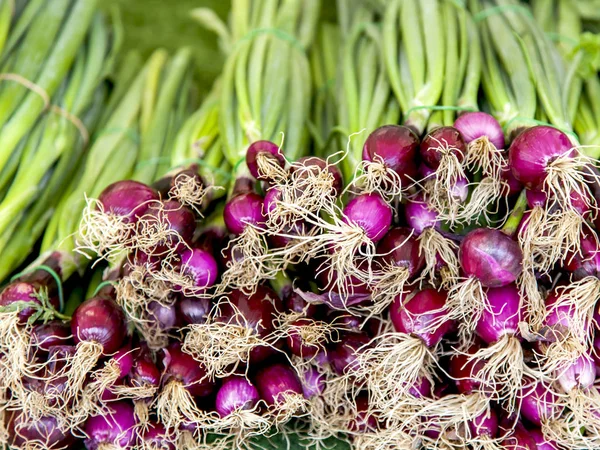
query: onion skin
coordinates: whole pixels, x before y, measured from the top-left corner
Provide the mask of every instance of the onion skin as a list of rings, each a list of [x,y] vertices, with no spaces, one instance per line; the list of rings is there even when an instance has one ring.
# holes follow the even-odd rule
[[[434,169],[438,168],[442,159],[443,155],[439,150],[440,145],[452,150],[452,154],[457,158],[459,162],[462,162],[467,151],[467,145],[460,131],[454,127],[444,126],[435,129],[428,133],[422,141],[420,145],[420,153],[423,160],[428,166]]]
[[[515,282],[522,271],[522,253],[518,243],[498,229],[480,228],[472,231],[463,239],[459,248],[459,259],[463,270],[466,276],[477,278],[484,287],[501,287]]]
[[[596,240],[593,236],[582,236],[580,240],[580,251],[576,253],[569,253],[562,263],[563,267],[568,271],[572,273],[575,280],[580,280],[589,276],[600,277],[600,249]]]
[[[143,216],[147,212],[150,205],[153,201],[159,200],[158,192],[150,187],[142,183],[130,180],[124,180],[112,184],[105,188],[100,195],[98,200],[103,207],[104,212],[113,214],[122,217],[126,223],[135,223],[139,217]]]
[[[419,337],[429,349],[440,343],[444,335],[452,329],[454,321],[450,320],[441,321],[439,320],[448,314],[444,309],[448,294],[444,291],[440,291],[430,288],[416,292],[412,297],[407,300],[401,296],[396,297],[390,308],[390,318],[394,326],[395,330],[401,333],[410,334]],[[440,321],[436,328],[430,331],[425,331],[434,323],[436,323]]]
[[[117,448],[127,448],[133,445],[136,438],[135,430],[136,422],[133,405],[129,402],[125,401],[110,402],[111,413],[105,416],[93,416],[87,419],[85,426],[85,432],[88,437],[84,442],[87,450],[97,450],[105,445],[113,445]]]
[[[296,356],[308,359],[314,357],[319,351],[321,347],[318,344],[314,345],[309,345],[304,342],[300,332],[292,327],[286,337],[286,342],[291,353]],[[313,320],[306,318],[299,318],[290,325],[294,327],[311,326],[314,322]]]
[[[140,348],[136,352],[129,375],[129,380],[131,385],[139,387],[152,386],[158,387],[160,383],[161,373],[151,357],[150,351],[146,348]]]
[[[328,353],[329,361],[336,374],[343,375],[356,371],[358,362],[357,361],[357,351],[370,343],[371,339],[366,333],[349,332],[341,335],[340,342],[333,344],[329,349]]]
[[[151,301],[148,306],[148,320],[155,323],[160,330],[167,331],[171,330],[176,327],[178,322],[177,315],[177,311],[175,305],[164,305],[156,301]]]
[[[585,390],[590,388],[594,383],[596,375],[596,370],[595,365],[591,356],[584,354],[572,363],[570,363],[568,367],[559,369],[556,374],[560,386],[565,393],[570,393],[576,390]]]
[[[120,372],[119,379],[123,379],[130,373],[133,366],[134,358],[134,353],[131,349],[130,345],[126,345],[118,350],[110,359],[117,362]]]
[[[74,312],[71,322],[71,331],[75,342],[90,341],[102,345],[103,349],[103,354],[106,355],[116,352],[121,346],[126,335],[126,330],[125,317],[123,311],[113,300],[100,297],[93,297],[80,304]]]
[[[573,158],[577,156],[577,152],[566,134],[555,128],[548,126],[537,126],[525,130],[516,137],[509,148],[509,163],[514,175],[526,188],[541,191],[543,191],[547,173],[546,169],[553,159],[564,156]]]
[[[378,425],[375,417],[369,413],[369,404],[367,395],[363,394],[359,394],[355,400],[356,414],[355,418],[351,420],[348,427],[351,432],[363,433],[376,430]]]
[[[374,130],[368,137],[365,142],[363,150],[363,158],[368,161],[375,161],[382,160],[385,166],[398,173],[401,178],[403,183],[409,182],[417,176],[417,167],[416,163],[419,146],[419,137],[408,127],[396,125],[385,125]]]
[[[173,380],[181,382],[192,396],[202,397],[210,395],[214,389],[214,383],[206,376],[206,372],[202,365],[193,359],[193,357],[183,352],[179,343],[174,343],[164,350],[163,362],[165,367],[162,380],[163,385]]]
[[[546,440],[542,432],[539,428],[529,428],[528,431],[530,435],[535,442],[537,446],[537,450],[558,450],[558,446],[555,442]]]
[[[149,448],[163,450],[176,450],[176,447],[173,441],[174,437],[169,435],[165,427],[160,422],[152,421],[148,424],[147,429],[144,429],[139,439],[144,443],[144,448]]]
[[[535,382],[533,389],[525,388],[526,395],[521,396],[521,415],[531,423],[539,427],[548,420],[558,418],[564,408],[558,404],[559,400],[557,396],[550,389],[540,382]]]
[[[225,380],[217,393],[215,403],[215,408],[221,417],[226,417],[235,411],[246,410],[252,410],[260,399],[259,393],[255,386],[250,383],[246,378],[239,376],[233,376]]]
[[[20,302],[31,303],[32,307],[26,307],[19,311],[18,316],[20,325],[24,325],[37,310],[37,306],[41,305],[40,301],[37,297],[39,287],[37,283],[33,283],[22,281],[15,281],[6,286],[0,295],[0,308],[9,306],[16,302]],[[50,302],[56,309],[58,306],[57,298],[51,298]]]
[[[405,216],[408,226],[414,230],[417,235],[419,235],[427,228],[436,228],[438,221],[438,214],[432,209],[430,209],[428,204],[424,201],[423,196],[419,195],[413,200],[408,200],[405,205]]]
[[[179,251],[186,247],[186,243],[190,244],[193,238],[196,227],[196,220],[194,214],[190,209],[178,202],[173,200],[167,200],[159,207],[156,205],[151,205],[148,210],[150,217],[150,221],[154,221],[160,224],[168,224],[170,231],[177,232],[177,237],[169,235],[157,250],[157,254],[169,248],[177,248]]]
[[[423,267],[425,263],[424,255],[421,254],[420,248],[414,233],[408,228],[396,227],[389,230],[377,245],[378,260],[383,264],[406,268],[411,278],[415,276]]]
[[[355,224],[361,227],[365,232],[368,238],[374,242],[380,240],[390,228],[392,221],[392,210],[382,198],[379,194],[372,193],[368,194],[361,194],[350,201],[343,210],[346,222]]]
[[[302,385],[295,372],[291,367],[284,364],[277,363],[263,368],[256,373],[255,378],[255,382],[262,399],[269,405],[273,405],[281,401],[280,395],[285,392],[303,395]]]
[[[61,431],[55,418],[51,416],[43,416],[34,420],[27,417],[23,413],[13,412],[7,417],[8,422],[7,427],[9,440],[9,444],[21,448],[27,448],[27,443],[35,442],[38,444],[44,444],[44,448],[51,449],[61,449],[73,445],[75,441],[74,436],[70,433],[65,433]]]
[[[206,288],[211,286],[216,282],[219,272],[217,263],[211,253],[199,248],[186,249],[180,253],[181,261],[181,265],[184,273],[191,279],[194,286],[198,288]]]
[[[477,391],[481,391],[484,385],[477,379],[477,375],[482,369],[485,363],[480,359],[469,359],[469,356],[462,354],[454,354],[450,360],[450,374],[453,379],[458,392],[462,394],[470,394]],[[479,349],[475,346],[469,350],[469,353],[474,353]]]
[[[319,372],[315,366],[309,366],[303,373],[301,378],[302,386],[303,393],[305,398],[310,399],[317,396],[321,395],[324,391],[326,382],[325,375]]]
[[[260,177],[257,158],[260,153],[263,153],[277,162],[279,166],[283,168],[285,165],[285,159],[277,145],[270,141],[264,140],[260,140],[252,143],[246,152],[246,163],[249,170],[253,177],[259,180],[266,180],[266,177]]]
[[[486,436],[493,439],[497,437],[498,431],[498,417],[494,409],[489,409],[491,410],[485,412],[469,423],[469,426],[473,435],[479,437]]]
[[[247,192],[237,195],[227,202],[224,209],[223,216],[227,229],[232,233],[239,236],[249,224],[255,226],[262,224],[265,219],[262,212],[263,206],[263,198],[258,194],[251,192]]]
[[[521,423],[517,423],[513,431],[509,436],[502,440],[501,445],[503,449],[508,450],[538,450],[535,442],[528,432]]]
[[[489,114],[482,112],[466,112],[458,117],[454,123],[454,127],[459,130],[467,143],[484,136],[488,138],[491,143],[498,149],[503,149],[505,145],[504,134],[501,126],[495,118]]]
[[[183,322],[188,325],[193,324],[200,324],[205,323],[207,314],[210,312],[211,306],[209,299],[198,297],[182,297],[177,303],[178,315]]]
[[[284,301],[285,310],[288,312],[303,314],[309,318],[314,318],[320,308],[315,304],[309,303],[304,299],[296,292],[292,291],[292,292],[285,296],[283,301]]]
[[[526,189],[526,198],[529,209],[530,208],[538,207],[545,208],[547,204],[547,194],[541,191]]]
[[[71,345],[73,342],[70,326],[61,321],[55,320],[42,324],[37,324],[32,330],[32,345],[36,345],[36,352],[48,352],[50,348],[56,345]]]
[[[492,344],[498,341],[505,335],[516,335],[518,332],[518,324],[521,320],[521,297],[518,289],[514,283],[509,285],[497,288],[487,288],[486,293],[488,308],[483,309],[481,317],[476,326],[476,331],[485,343]]]

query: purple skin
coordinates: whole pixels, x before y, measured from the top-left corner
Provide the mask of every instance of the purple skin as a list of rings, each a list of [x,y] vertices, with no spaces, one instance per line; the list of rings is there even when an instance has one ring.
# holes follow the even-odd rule
[[[75,343],[86,341],[90,341],[102,345],[104,355],[108,355],[117,351],[122,345],[126,335],[126,328],[125,317],[123,311],[113,300],[99,297],[93,297],[80,304],[74,312],[71,321],[71,330]]]
[[[488,307],[483,310],[482,315],[476,326],[476,331],[483,341],[488,344],[492,344],[498,341],[505,335],[509,335],[514,336],[518,334],[518,324],[521,320],[521,299],[519,291],[515,284],[511,284],[497,288],[488,288],[486,294]]]
[[[164,202],[160,208],[154,205],[150,206],[148,212],[154,219],[155,223],[168,224],[170,230],[176,232],[178,236],[177,238],[171,235],[161,244],[157,250],[157,255],[166,250],[164,249],[176,247],[179,250],[186,248],[186,242],[189,246],[193,238],[196,227],[196,220],[193,212],[188,208],[173,200],[169,200]]]
[[[199,248],[186,249],[180,253],[183,270],[186,276],[190,277],[193,282],[193,285],[198,288],[206,288],[211,286],[216,282],[218,275],[218,266],[214,257],[208,252]]]
[[[266,178],[260,176],[259,172],[257,159],[258,155],[262,153],[266,156],[272,158],[282,169],[285,165],[285,159],[281,153],[277,145],[272,142],[265,140],[260,140],[252,143],[249,147],[246,153],[246,163],[249,170],[253,177],[260,180],[266,180]]]
[[[498,229],[480,228],[472,231],[463,239],[459,249],[459,259],[463,270],[466,276],[477,278],[484,287],[501,287],[515,282],[522,270],[522,253],[518,243]]]
[[[303,393],[305,398],[310,399],[314,397],[318,396],[322,394],[325,388],[325,375],[319,372],[314,366],[310,366],[303,374],[301,380]]]
[[[521,423],[517,423],[512,433],[501,442],[501,448],[507,450],[538,450],[535,442],[528,432]]]
[[[363,159],[369,161],[383,160],[384,165],[398,173],[400,176],[403,184],[409,182],[417,176],[417,154],[419,147],[419,137],[408,127],[396,125],[385,125],[373,131],[368,137],[365,142],[363,150]]]
[[[421,195],[418,195],[415,199],[407,201],[404,207],[406,221],[409,227],[413,229],[416,235],[420,235],[426,228],[435,228],[438,222],[437,214],[434,210],[429,208],[427,203],[423,199]]]
[[[432,348],[440,342],[445,334],[449,332],[453,326],[453,320],[448,320],[441,322],[433,331],[423,331],[448,314],[444,309],[448,294],[444,291],[438,291],[432,288],[420,290],[408,300],[403,296],[398,296],[394,301],[390,307],[390,318],[396,331],[414,336],[419,337],[428,348]]]
[[[298,159],[295,165],[290,168],[292,174],[297,171],[296,165],[307,167],[315,166],[315,167],[321,169],[321,170],[327,168],[328,172],[333,176],[333,183],[332,188],[336,196],[340,195],[343,189],[343,180],[342,175],[339,169],[335,165],[329,164],[323,159],[318,157],[312,156],[306,156]]]
[[[104,212],[113,214],[124,218],[126,223],[133,223],[147,212],[150,205],[153,201],[159,200],[159,195],[154,189],[142,183],[129,180],[123,180],[110,185],[99,195],[99,202],[103,205]]]
[[[136,422],[133,405],[128,401],[119,401],[110,403],[111,412],[105,416],[93,416],[87,419],[84,429],[88,437],[84,442],[87,450],[95,450],[107,446],[112,445],[118,448],[128,448],[133,445],[136,438],[135,428]]]
[[[306,317],[310,318],[314,317],[317,313],[320,308],[316,305],[308,302],[304,299],[296,292],[292,291],[290,294],[284,297],[284,304],[286,312],[300,313],[304,314]]]
[[[228,229],[232,234],[239,235],[243,232],[247,225],[258,226],[264,222],[263,209],[263,198],[258,194],[251,192],[246,192],[235,196],[226,203],[223,214],[224,221]]]
[[[312,343],[314,344],[309,345],[303,342],[303,339],[299,331],[291,328],[286,338],[287,345],[292,354],[296,356],[308,359],[314,357],[321,349],[324,342],[320,343],[321,345]],[[313,321],[307,318],[299,318],[290,325],[297,327],[311,325]]]
[[[72,344],[71,334],[71,330],[69,325],[61,321],[56,320],[41,324],[36,325],[32,330],[32,345],[35,345],[38,353],[41,351],[45,353],[49,351],[52,346],[59,345],[68,345]]]
[[[537,126],[525,130],[516,137],[509,148],[509,164],[515,177],[527,188],[539,191],[543,190],[547,174],[546,167],[555,159],[562,156],[576,157],[577,152],[566,134],[555,128],[548,126]]]
[[[130,373],[133,366],[134,358],[134,351],[132,351],[130,346],[131,345],[127,344],[116,352],[112,357],[111,355],[111,360],[115,360],[119,366],[120,372],[119,379],[123,379]]]
[[[232,292],[228,296],[228,302],[224,302],[220,307],[220,316],[216,320],[227,323],[231,322],[241,326],[246,326],[255,331],[257,335],[264,338],[275,330],[274,320],[279,311],[282,311],[281,301],[273,290],[265,286],[258,286],[256,291],[253,295],[248,296],[237,290]],[[256,363],[261,361],[272,355],[275,350],[268,346],[259,345],[252,349],[250,354],[252,363]],[[240,320],[236,319],[236,315],[239,311],[244,320]]]
[[[402,267],[407,269],[410,277],[414,276],[424,267],[424,257],[421,253],[418,242],[411,229],[402,227],[396,227],[389,230],[377,245],[378,260],[384,267],[390,265],[397,267]]]
[[[7,307],[16,302],[32,303],[32,307],[24,307],[18,314],[20,324],[24,325],[28,320],[37,310],[37,306],[41,305],[40,300],[36,297],[39,287],[37,284],[21,281],[14,281],[5,287],[5,288],[0,295],[0,308]],[[50,301],[54,308],[58,308],[58,303],[57,298],[51,298]]]
[[[452,150],[452,154],[456,156],[459,162],[462,162],[467,151],[467,146],[465,140],[458,129],[447,126],[443,126],[435,129],[428,133],[422,141],[420,145],[420,153],[423,160],[428,166],[434,169],[438,168],[442,159],[443,155],[439,150],[440,147],[447,147]]]
[[[527,189],[526,192],[526,197],[527,203],[529,208],[539,207],[544,208],[547,203],[547,196],[544,192],[540,191]]]
[[[302,385],[294,369],[287,365],[278,363],[263,368],[255,375],[255,383],[262,399],[270,406],[282,401],[281,394],[285,392],[303,395]]]
[[[518,194],[523,190],[523,186],[520,181],[515,178],[508,164],[506,164],[501,171],[501,176],[502,180],[506,182],[509,188],[508,195],[511,196]]]
[[[555,374],[562,389],[566,393],[570,393],[576,390],[585,390],[590,388],[594,383],[596,374],[596,370],[594,362],[591,356],[584,354],[578,358],[575,362],[570,364],[566,369],[561,369]]]
[[[580,280],[589,276],[600,277],[600,249],[595,237],[587,235],[589,236],[582,236],[580,241],[581,247],[580,251],[576,253],[569,253],[562,263],[564,268],[568,271],[572,273],[575,280]]]
[[[365,232],[367,237],[374,242],[380,240],[390,228],[392,221],[392,211],[388,204],[377,194],[372,193],[370,194],[363,194],[356,197],[347,204],[343,211],[345,222],[355,224],[361,227]]]
[[[221,417],[225,417],[237,411],[253,409],[260,399],[259,393],[255,386],[250,383],[246,378],[238,376],[234,376],[226,379],[217,393],[215,403],[215,408]]]
[[[157,366],[152,360],[149,350],[147,349],[139,349],[134,356],[133,364],[129,374],[129,382],[132,386],[141,387],[153,386],[158,387],[160,383],[161,373]]]
[[[281,200],[281,191],[278,189],[273,187],[267,191],[263,200],[263,211],[265,215],[269,215],[273,211],[274,211],[277,205],[277,201]]]
[[[371,339],[365,332],[348,332],[340,336],[340,341],[329,347],[328,352],[329,361],[336,374],[340,375],[344,375],[357,369],[357,352],[370,343]]]
[[[574,307],[564,302],[559,302],[559,297],[557,291],[551,291],[545,301],[547,313],[544,322],[546,333],[546,338],[551,341],[562,339],[567,335],[568,331],[571,326],[571,322],[575,313]]]
[[[164,305],[156,301],[152,301],[148,306],[149,310],[148,317],[149,320],[155,322],[160,330],[167,331],[173,329],[177,324],[177,310],[175,305]]]
[[[35,448],[55,449],[60,449],[71,446],[76,441],[71,433],[66,433],[61,431],[55,418],[51,416],[44,416],[33,420],[18,412],[7,413],[9,444],[21,448],[27,448],[26,444],[35,442],[41,446]]]
[[[142,448],[148,448],[164,450],[175,450],[176,448],[174,441],[175,437],[169,435],[165,427],[160,422],[150,421],[148,424],[148,428],[143,430],[140,436],[140,438],[143,442],[145,446]]]
[[[534,381],[535,385],[531,388],[527,387],[523,389],[525,394],[521,398],[521,415],[531,423],[539,427],[548,420],[558,418],[561,414],[564,408],[558,404],[559,400],[557,396],[546,386],[543,383]]]
[[[378,427],[377,421],[373,414],[369,412],[369,404],[367,394],[360,394],[355,398],[356,416],[350,423],[348,428],[352,432],[356,432],[363,433],[376,430]]]
[[[211,308],[210,300],[206,298],[184,297],[177,302],[177,307],[178,315],[186,325],[195,324],[200,324],[205,323],[207,314],[208,314]]]
[[[410,395],[415,396],[413,397],[420,398],[431,397],[432,393],[432,389],[433,387],[430,380],[425,377],[421,377],[414,385],[410,387],[408,391]]]
[[[535,442],[537,446],[537,450],[558,450],[557,444],[553,441],[547,441],[542,432],[539,428],[529,428],[528,431],[530,435]]]
[[[502,128],[496,119],[489,114],[482,112],[466,112],[458,117],[453,126],[460,131],[467,144],[485,135],[497,149],[503,149],[505,144],[504,136]]]
[[[593,357],[596,369],[596,372],[597,378],[600,374],[600,334],[596,333],[593,343],[592,356]]]
[[[182,352],[180,343],[172,343],[168,348],[163,349],[164,355],[163,359],[164,369],[162,381],[163,386],[174,380],[182,383],[187,391],[193,396],[202,397],[210,395],[214,390],[214,384],[206,375],[205,369],[187,353]]]
[[[482,383],[478,380],[477,375],[484,365],[484,361],[479,359],[469,359],[468,355],[460,354],[455,354],[450,360],[450,374],[454,380],[458,392],[464,394],[470,394],[476,391],[480,391],[482,387]],[[476,347],[471,349],[470,353],[474,353],[479,349]]]
[[[494,409],[490,409],[490,410],[483,413],[474,420],[469,423],[472,435],[478,437],[488,437],[491,439],[496,439],[498,432],[498,417]]]

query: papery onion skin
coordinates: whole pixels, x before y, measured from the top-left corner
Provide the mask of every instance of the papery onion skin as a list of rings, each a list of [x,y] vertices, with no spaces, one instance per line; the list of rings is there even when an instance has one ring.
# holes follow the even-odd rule
[[[510,237],[499,230],[487,228],[479,228],[468,233],[461,243],[459,250],[459,257],[462,268],[466,276],[477,278],[484,287],[501,287],[515,282],[522,271],[522,261],[523,255],[518,243]]]
[[[240,376],[233,376],[226,379],[218,390],[215,401],[215,408],[221,417],[226,417],[236,411],[245,410],[249,410],[255,407],[260,398],[259,392],[254,385],[245,378]]]
[[[116,401],[109,404],[110,412],[105,416],[101,415],[89,417],[85,424],[85,432],[88,437],[84,440],[85,445],[88,450],[97,450],[109,445],[113,445],[117,448],[127,448],[133,444],[136,438],[135,428],[136,422],[133,405],[127,401]]]
[[[467,143],[484,136],[488,138],[491,143],[498,149],[503,149],[505,145],[504,134],[501,126],[497,120],[492,116],[484,112],[466,112],[458,117],[454,123],[454,127],[459,130]]]

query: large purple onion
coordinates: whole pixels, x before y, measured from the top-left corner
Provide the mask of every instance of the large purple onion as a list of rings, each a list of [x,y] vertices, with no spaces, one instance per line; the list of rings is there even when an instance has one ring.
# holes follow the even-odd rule
[[[535,381],[532,388],[524,388],[524,394],[521,398],[521,413],[523,417],[536,426],[540,427],[549,420],[556,419],[561,415],[563,408],[559,403],[558,398],[549,387],[540,382]]]
[[[190,278],[195,288],[206,288],[211,286],[216,282],[218,275],[218,265],[212,254],[200,248],[194,248],[190,249],[186,248],[180,253],[181,259],[181,266],[185,275]]]
[[[258,194],[251,192],[248,192],[237,195],[229,200],[225,206],[223,215],[225,223],[229,231],[236,235],[241,234],[248,225],[253,226],[258,226],[264,222],[263,207],[263,198]]]
[[[420,194],[413,199],[407,201],[404,207],[405,213],[405,218],[409,227],[413,229],[418,236],[427,228],[436,228],[438,221],[438,215],[425,201]]]
[[[451,330],[453,326],[453,321],[445,318],[448,314],[445,308],[448,293],[431,288],[427,288],[415,293],[412,297],[406,300],[404,296],[399,296],[395,299],[390,308],[390,318],[397,332],[409,334],[419,337],[427,347],[432,348],[440,342],[445,334]]]
[[[285,393],[303,395],[302,385],[296,373],[293,368],[285,364],[277,363],[260,369],[255,376],[255,382],[262,399],[269,405],[273,405],[283,401],[282,395]]]
[[[232,376],[225,380],[217,393],[215,403],[215,408],[221,417],[225,417],[237,411],[250,410],[254,408],[260,399],[259,393],[255,386],[244,377],[238,376]]]
[[[113,448],[128,448],[133,445],[136,439],[135,429],[137,424],[133,405],[127,401],[112,402],[108,405],[110,412],[106,415],[101,415],[93,416],[87,419],[84,429],[87,437],[84,442],[87,450],[96,450],[113,446]]]
[[[372,193],[368,194],[363,194],[356,197],[349,202],[343,210],[345,221],[360,226],[365,232],[367,237],[374,242],[380,240],[390,228],[392,221],[392,211],[389,205],[377,194]]]
[[[100,297],[94,297],[85,301],[77,307],[73,314],[71,322],[71,332],[76,343],[83,342],[93,342],[102,345],[103,349],[103,354],[106,355],[116,352],[122,345],[126,334],[125,316],[122,310],[113,300]]]
[[[39,447],[35,448],[56,449],[61,449],[71,445],[76,441],[71,433],[61,431],[55,418],[51,416],[44,416],[34,419],[28,417],[21,412],[13,412],[7,417],[8,423],[9,444],[21,448],[28,448],[27,444],[36,443]]]
[[[461,243],[459,250],[459,257],[462,269],[467,276],[477,278],[484,287],[500,287],[515,282],[522,270],[522,252],[517,242],[499,230],[488,228],[479,228],[468,233]]]

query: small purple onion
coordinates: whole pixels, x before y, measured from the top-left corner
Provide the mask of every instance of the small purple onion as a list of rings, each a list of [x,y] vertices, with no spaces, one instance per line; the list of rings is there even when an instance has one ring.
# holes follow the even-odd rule
[[[133,405],[128,401],[111,402],[108,406],[110,411],[106,416],[100,415],[89,417],[86,422],[84,428],[87,438],[84,442],[87,450],[96,450],[112,446],[119,448],[128,448],[133,445],[136,439],[136,419]]]
[[[218,265],[211,253],[199,248],[194,248],[190,249],[186,248],[180,254],[181,260],[181,264],[184,274],[190,278],[196,288],[206,288],[211,286],[216,282],[218,275]]]
[[[553,290],[548,295],[545,301],[546,309],[546,315],[544,319],[544,327],[546,334],[546,338],[551,341],[563,339],[568,333],[574,319],[576,312],[574,305],[569,303],[560,301],[559,293],[555,290]]]
[[[467,152],[467,145],[460,131],[453,127],[446,126],[435,128],[424,137],[420,145],[420,153],[423,160],[428,166],[434,169],[438,168],[443,157],[443,153],[438,149],[447,148],[457,158],[459,162],[462,162]]]
[[[416,177],[417,171],[417,153],[419,149],[419,137],[408,127],[396,125],[385,125],[374,130],[368,137],[365,142],[363,152],[363,158],[368,161],[376,161],[381,160],[385,166],[393,170],[399,174],[403,183],[409,182]]]
[[[116,352],[110,359],[116,361],[120,370],[119,379],[125,378],[130,372],[133,366],[134,358],[134,353],[131,349],[130,345],[127,344]]]
[[[263,209],[263,198],[258,194],[251,192],[239,194],[228,201],[225,206],[223,216],[226,225],[229,231],[236,235],[240,235],[248,225],[255,226],[262,224],[264,222]]]
[[[580,240],[580,249],[577,253],[570,252],[562,263],[563,267],[568,271],[572,273],[575,280],[580,280],[589,276],[600,277],[600,247],[595,237],[588,235],[586,236],[582,236]]]
[[[44,416],[34,419],[28,417],[21,412],[12,412],[7,414],[7,423],[9,441],[8,444],[21,448],[30,448],[26,445],[36,443],[39,446],[31,448],[42,448],[51,450],[60,449],[71,446],[76,440],[70,432],[64,432],[60,430],[57,420],[51,416]]]
[[[310,366],[303,372],[301,379],[303,392],[305,398],[310,399],[314,397],[318,396],[322,394],[325,388],[325,375],[319,372],[316,367]]]
[[[542,431],[538,428],[529,428],[528,431],[530,435],[535,442],[537,446],[537,450],[558,450],[559,448],[557,444],[553,441],[547,440],[544,435]]]
[[[340,341],[329,347],[328,354],[329,361],[334,371],[339,375],[343,375],[355,371],[358,367],[357,355],[360,350],[365,347],[371,342],[371,338],[364,332],[348,332],[340,335]]]
[[[454,127],[459,130],[467,143],[484,136],[498,149],[503,149],[505,144],[504,136],[502,128],[498,121],[492,115],[482,112],[466,112],[458,117],[454,123]]]
[[[547,201],[547,194],[541,191],[526,189],[526,198],[529,209],[530,208],[538,207],[545,208]]]
[[[124,180],[112,184],[105,188],[99,197],[99,203],[102,205],[104,212],[113,214],[122,217],[128,223],[134,223],[147,212],[150,205],[153,201],[159,200],[159,195],[154,189],[142,183],[130,180]]]
[[[129,374],[129,381],[132,386],[137,387],[152,387],[150,386],[158,387],[160,383],[161,373],[151,357],[150,351],[145,347],[144,347],[137,350],[134,356],[132,367]]]
[[[31,308],[27,306],[20,310],[18,314],[20,324],[24,325],[28,320],[36,311],[38,307],[41,303],[37,296],[38,294],[39,286],[36,284],[23,281],[14,281],[6,286],[0,295],[0,308],[6,307],[10,307],[13,303],[20,302],[31,304]],[[53,301],[58,299],[51,299],[51,303],[53,303],[53,306],[58,307],[58,301]]]
[[[461,243],[459,250],[459,257],[462,269],[467,276],[477,278],[484,287],[500,287],[515,282],[522,270],[522,252],[518,243],[509,236],[499,230],[488,228],[479,228],[468,233]]]
[[[378,424],[374,415],[370,412],[370,408],[367,394],[361,393],[355,399],[356,416],[351,421],[348,427],[351,432],[357,432],[362,433],[374,431],[378,428]]]
[[[162,450],[175,450],[176,446],[174,441],[176,440],[175,436],[169,434],[164,425],[156,421],[150,421],[147,427],[144,428],[140,435],[140,439],[143,443],[142,449],[143,448]]]
[[[159,205],[151,205],[148,210],[149,222],[153,222],[162,225],[167,224],[171,233],[167,237],[159,246],[156,253],[159,254],[170,248],[176,248],[180,250],[186,247],[186,243],[190,244],[193,238],[196,227],[196,220],[194,214],[189,208],[174,200],[169,200]]]
[[[538,450],[535,442],[523,425],[519,422],[512,431],[500,444],[502,449],[507,450]]]
[[[277,145],[270,141],[264,140],[260,140],[252,143],[248,148],[246,152],[246,163],[249,170],[253,177],[260,180],[265,180],[266,178],[260,176],[257,158],[259,154],[272,159],[278,165],[283,168],[285,165],[285,159]]]
[[[425,261],[414,233],[408,228],[400,227],[396,227],[389,230],[377,245],[378,260],[383,266],[390,265],[407,269],[410,277],[414,276],[423,268]]]
[[[473,436],[478,437],[488,437],[492,439],[495,439],[498,433],[498,417],[494,409],[490,409],[481,414],[469,423],[469,427]]]
[[[345,221],[360,226],[365,232],[367,237],[374,242],[380,240],[390,228],[392,221],[392,211],[389,205],[377,194],[372,193],[368,194],[363,194],[356,197],[347,204],[343,211]]]
[[[536,126],[522,131],[513,141],[509,149],[509,163],[514,175],[526,188],[540,191],[544,189],[548,173],[547,167],[558,157],[568,157],[575,158],[577,154],[573,144],[565,133],[555,128],[548,126]]]
[[[562,414],[563,407],[558,404],[558,397],[553,393],[549,387],[540,382],[534,381],[534,388],[524,388],[525,394],[521,398],[521,415],[533,424],[539,427],[544,423],[550,420],[558,418]]]
[[[108,355],[117,351],[123,343],[126,333],[126,328],[125,317],[123,311],[113,300],[99,297],[93,297],[80,304],[74,312],[71,321],[71,331],[75,342],[78,343],[83,341],[90,342],[94,342],[103,346],[103,355]]]
[[[195,297],[182,297],[177,303],[178,314],[185,324],[200,324],[205,323],[208,314],[211,308],[211,304],[209,298]]]
[[[284,302],[285,310],[288,312],[303,314],[307,317],[310,318],[314,317],[317,313],[320,308],[316,305],[308,302],[301,296],[296,292],[292,291],[288,295],[284,297]]]
[[[51,347],[57,345],[68,345],[72,344],[72,338],[70,326],[62,321],[55,320],[43,324],[39,324],[34,327],[31,332],[32,344],[36,346],[36,351],[48,352]]]
[[[217,393],[215,403],[215,408],[221,417],[225,417],[237,411],[250,410],[254,408],[260,399],[259,393],[255,386],[244,377],[238,376],[232,376],[225,380]]]
[[[406,221],[410,228],[414,230],[417,235],[419,235],[427,228],[435,228],[438,222],[438,215],[423,199],[422,195],[418,195],[415,199],[407,201],[404,207]]]
[[[583,354],[576,360],[568,365],[568,367],[559,369],[555,375],[562,389],[566,393],[570,393],[576,390],[585,390],[590,388],[594,383],[596,375],[596,369],[592,357],[587,354]]]
[[[282,192],[278,189],[274,187],[268,189],[264,197],[263,202],[263,214],[268,215],[275,210],[277,206],[277,202],[281,200]]]
[[[175,305],[164,305],[156,301],[151,301],[148,306],[148,320],[156,324],[161,331],[168,331],[176,327],[177,323],[177,311]]]
[[[459,393],[464,394],[470,394],[477,391],[481,391],[483,385],[478,376],[484,365],[484,361],[480,359],[470,359],[468,355],[460,353],[452,356],[449,362],[449,371],[452,378]],[[478,346],[473,346],[469,351],[470,355],[474,353],[478,350]]]
[[[409,394],[416,398],[424,398],[431,397],[432,393],[433,386],[430,380],[426,377],[420,377],[408,390]]]
[[[284,393],[290,393],[303,395],[302,385],[294,369],[282,363],[276,363],[259,370],[255,376],[255,383],[262,399],[269,405],[273,405],[282,401],[281,395]]]
[[[291,327],[286,337],[286,341],[289,349],[292,354],[299,357],[309,359],[315,356],[320,350],[325,343],[326,342],[318,343],[314,342],[306,343],[303,338],[300,331],[296,327],[313,326],[314,321],[308,318],[300,318],[291,323]]]
[[[518,325],[521,320],[521,298],[519,290],[515,284],[511,284],[497,288],[487,288],[486,295],[488,307],[484,308],[481,316],[476,326],[476,331],[485,343],[492,344],[498,341],[505,335],[509,335],[514,336],[518,334]]]
[[[176,381],[182,383],[186,390],[193,396],[202,397],[210,395],[214,389],[214,383],[207,377],[205,368],[191,356],[181,350],[181,343],[174,343],[164,350],[163,363],[165,368],[163,372],[162,384],[164,385],[172,381]]]
[[[453,326],[453,321],[448,319],[442,322],[440,319],[444,318],[449,313],[445,310],[445,306],[447,299],[447,292],[429,288],[417,292],[407,300],[405,296],[398,296],[394,301],[390,307],[390,318],[396,331],[401,333],[410,334],[419,337],[427,347],[432,348],[440,342],[445,334],[449,332]],[[432,324],[440,322],[434,330],[426,331]]]

